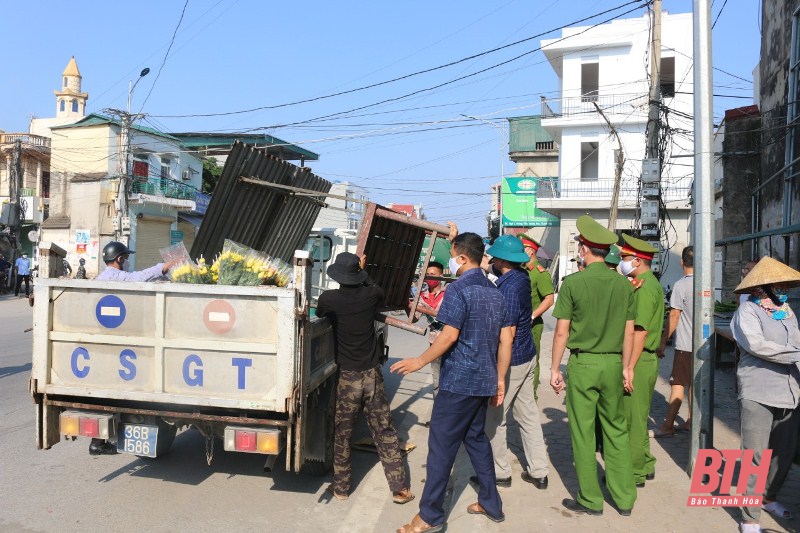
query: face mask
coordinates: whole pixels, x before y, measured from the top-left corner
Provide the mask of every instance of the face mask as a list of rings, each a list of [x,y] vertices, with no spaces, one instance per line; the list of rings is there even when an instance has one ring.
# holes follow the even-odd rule
[[[451,275],[458,276],[457,272],[463,265],[457,262],[455,257],[451,257],[448,264]]]
[[[502,272],[493,264],[491,266],[491,270],[492,274],[498,277],[502,276]]]
[[[118,262],[120,269],[124,269],[123,268],[126,261],[124,257],[120,257],[118,260]]]
[[[782,289],[774,288],[773,291],[776,296],[781,303],[785,303],[788,299],[788,292],[786,289]]]
[[[427,280],[426,282],[429,290],[431,290],[435,289],[439,286],[441,282],[438,280]]]
[[[619,265],[621,273],[626,276],[630,276],[635,269],[632,263],[632,260],[628,261],[622,260]]]

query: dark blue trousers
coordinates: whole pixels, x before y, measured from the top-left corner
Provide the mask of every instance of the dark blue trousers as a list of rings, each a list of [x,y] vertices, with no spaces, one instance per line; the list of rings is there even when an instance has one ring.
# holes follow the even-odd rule
[[[420,516],[427,524],[438,525],[445,522],[444,500],[451,472],[459,447],[463,443],[479,480],[479,490],[478,501],[488,514],[494,517],[502,516],[502,502],[496,487],[496,479],[491,445],[484,431],[487,408],[489,398],[461,395],[444,390],[440,390],[435,398],[430,423],[427,464],[427,474],[420,505]]]

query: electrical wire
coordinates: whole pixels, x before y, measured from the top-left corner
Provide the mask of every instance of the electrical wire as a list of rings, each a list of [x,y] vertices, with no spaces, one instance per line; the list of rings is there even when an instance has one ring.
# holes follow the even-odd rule
[[[152,85],[151,85],[147,95],[143,101],[139,111],[140,114],[152,93],[155,86],[159,79],[163,69],[169,56],[169,54],[175,41],[176,36],[183,20],[187,6],[190,0],[186,0],[183,7],[177,24],[175,28],[161,64]]]

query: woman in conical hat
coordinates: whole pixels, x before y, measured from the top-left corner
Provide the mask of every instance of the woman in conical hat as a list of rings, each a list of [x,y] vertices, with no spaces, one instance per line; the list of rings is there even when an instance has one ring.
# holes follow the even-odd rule
[[[740,406],[742,449],[755,451],[753,464],[760,464],[762,450],[772,449],[772,455],[761,507],[742,507],[741,533],[760,533],[759,518],[762,509],[780,518],[791,519],[793,514],[777,501],[777,496],[785,480],[795,455],[800,424],[800,366],[800,333],[797,318],[787,301],[789,288],[800,286],[800,272],[772,258],[766,257],[759,261],[735,289],[736,294],[749,294],[748,299],[740,305],[731,322],[731,327],[742,354],[737,370]],[[750,476],[746,494],[753,494],[758,476]]]

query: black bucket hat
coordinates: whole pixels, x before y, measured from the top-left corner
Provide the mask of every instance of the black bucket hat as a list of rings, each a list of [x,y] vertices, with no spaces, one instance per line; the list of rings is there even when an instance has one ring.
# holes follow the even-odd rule
[[[337,282],[343,285],[359,285],[363,283],[367,280],[368,276],[367,272],[360,268],[360,258],[356,255],[348,252],[344,252],[337,255],[334,263],[328,266],[327,271],[327,275]]]

